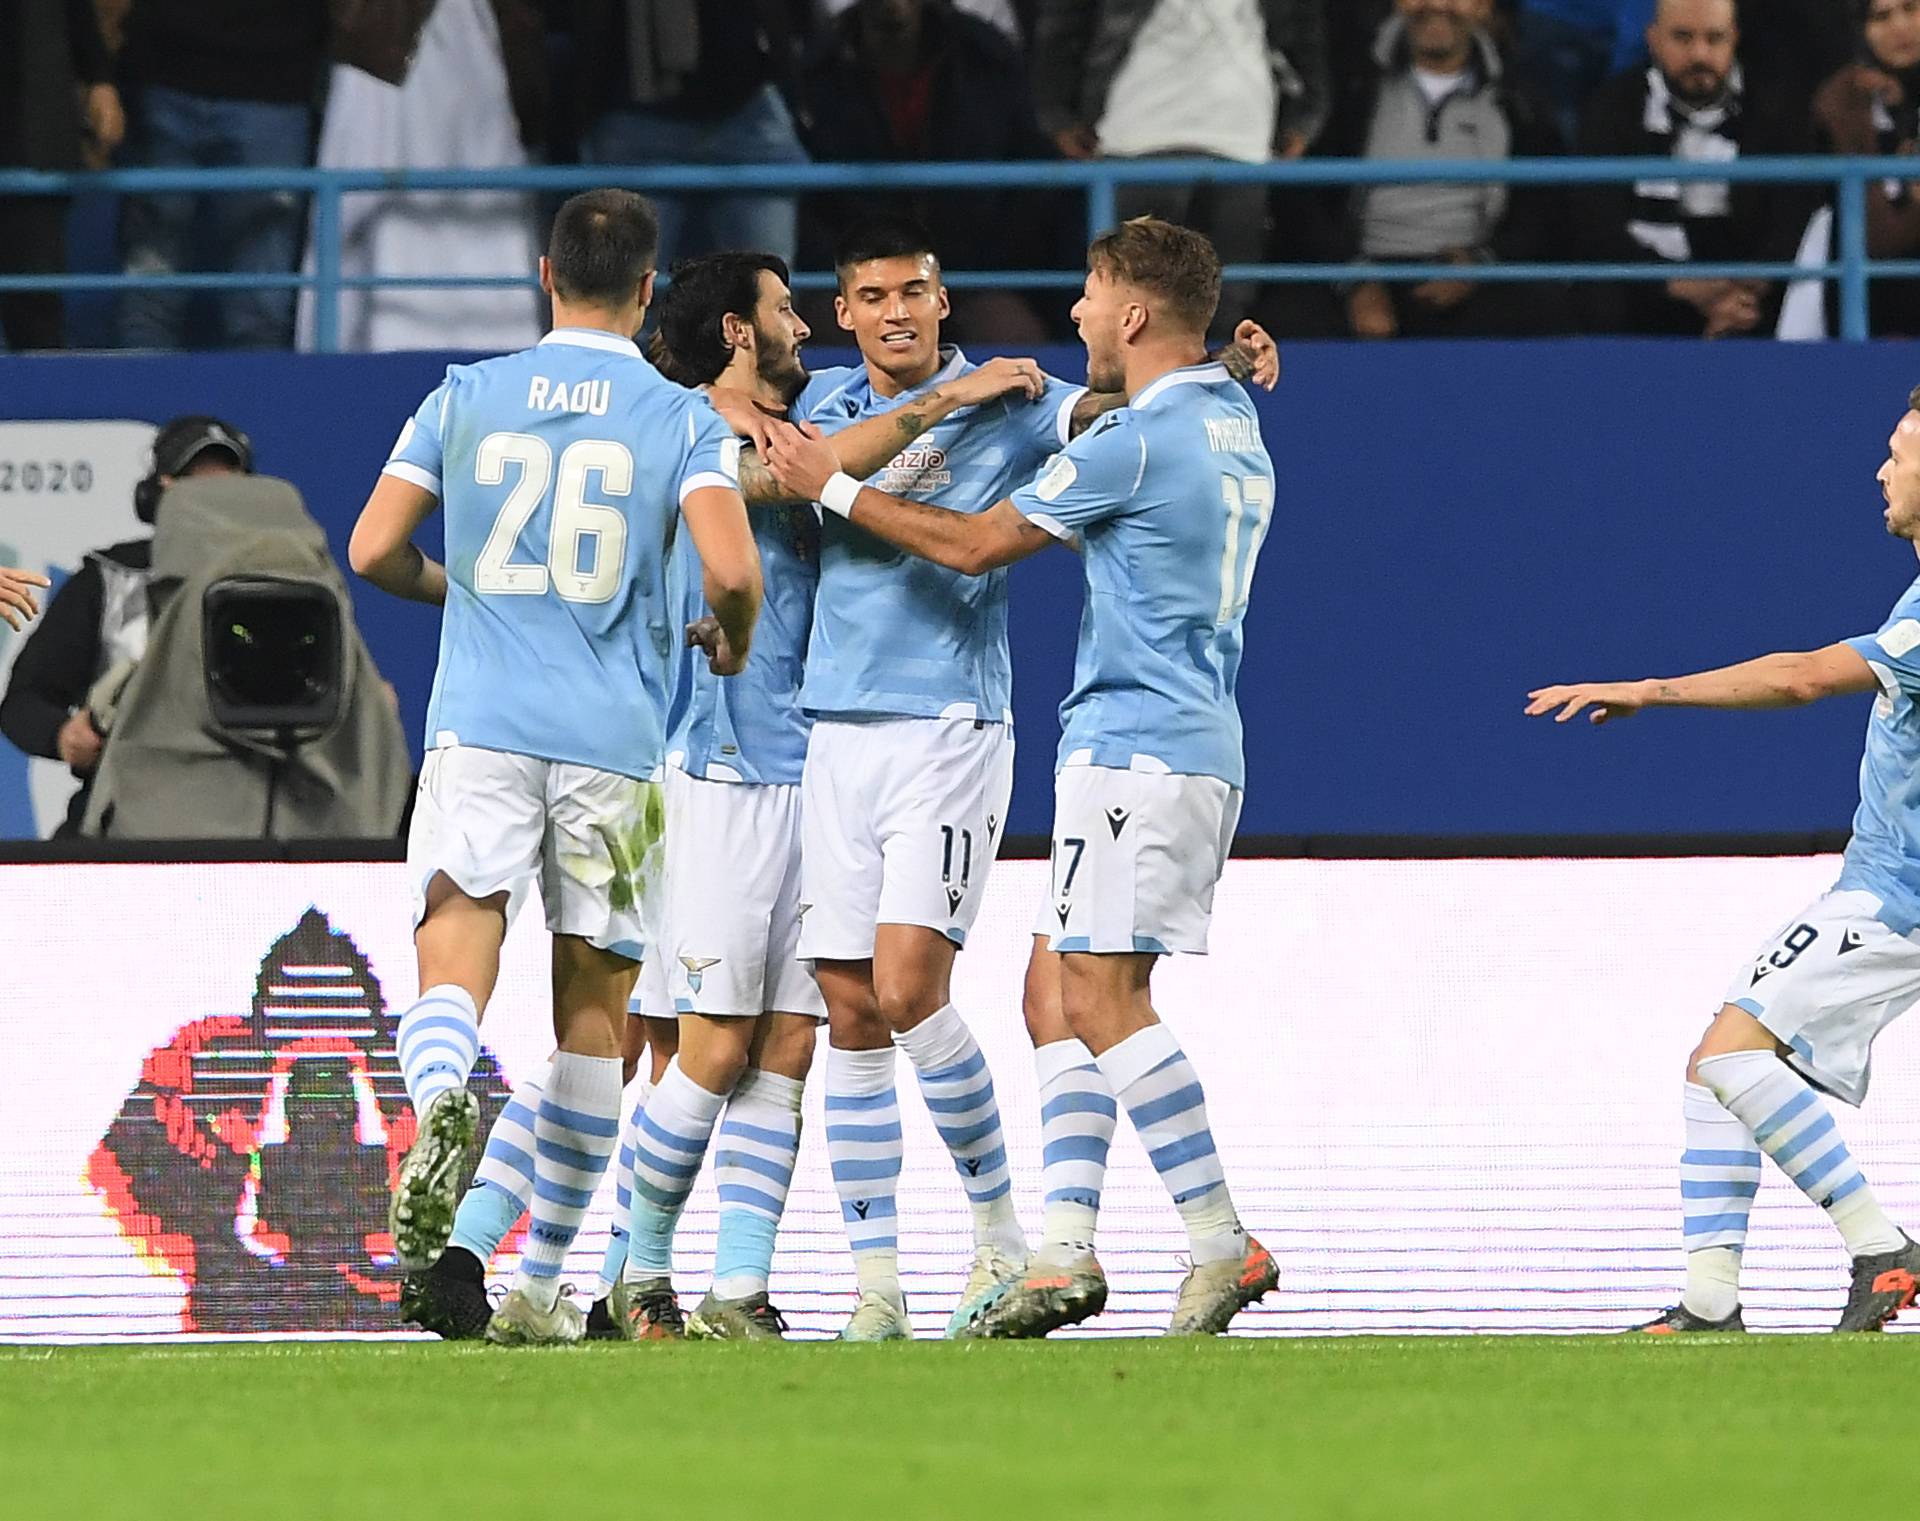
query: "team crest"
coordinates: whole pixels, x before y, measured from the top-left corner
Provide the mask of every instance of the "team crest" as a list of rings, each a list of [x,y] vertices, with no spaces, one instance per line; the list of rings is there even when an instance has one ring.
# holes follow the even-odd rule
[[[684,955],[678,958],[687,974],[689,989],[696,994],[702,991],[703,975],[706,970],[719,963],[722,958],[702,958]]]

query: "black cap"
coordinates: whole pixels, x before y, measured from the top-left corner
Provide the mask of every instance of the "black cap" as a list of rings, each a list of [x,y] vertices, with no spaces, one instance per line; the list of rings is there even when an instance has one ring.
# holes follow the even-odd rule
[[[198,456],[209,449],[219,449],[230,454],[241,471],[250,472],[252,468],[251,442],[243,432],[220,419],[209,415],[186,415],[170,420],[156,434],[153,447],[153,474],[173,478],[183,475]]]

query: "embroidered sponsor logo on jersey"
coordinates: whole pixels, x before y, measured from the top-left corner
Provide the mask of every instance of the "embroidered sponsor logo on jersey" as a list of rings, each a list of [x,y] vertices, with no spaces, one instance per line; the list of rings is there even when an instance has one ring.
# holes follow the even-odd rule
[[[952,485],[953,479],[945,449],[935,444],[916,444],[904,449],[891,460],[874,483],[882,489],[898,495],[916,489],[925,490]]]

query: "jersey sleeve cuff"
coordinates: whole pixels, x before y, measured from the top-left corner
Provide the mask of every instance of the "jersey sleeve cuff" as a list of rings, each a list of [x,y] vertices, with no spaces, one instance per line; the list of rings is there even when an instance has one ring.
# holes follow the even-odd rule
[[[1056,415],[1056,433],[1059,444],[1064,448],[1071,440],[1072,411],[1077,402],[1089,392],[1087,387],[1072,388],[1062,400]]]
[[[1016,510],[1031,523],[1063,543],[1071,545],[1079,543],[1077,532],[1049,514],[1030,509],[1016,497],[1011,500]]]
[[[738,481],[719,471],[701,471],[688,476],[682,481],[679,493],[679,502],[683,506],[690,495],[697,490],[716,487],[735,491],[739,489]]]
[[[437,474],[420,466],[404,460],[390,460],[383,466],[382,474],[392,476],[417,486],[431,493],[437,498],[441,493],[441,479]]]

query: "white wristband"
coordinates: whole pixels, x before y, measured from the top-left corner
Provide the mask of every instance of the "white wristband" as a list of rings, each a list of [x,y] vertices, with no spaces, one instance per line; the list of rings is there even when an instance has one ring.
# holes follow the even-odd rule
[[[862,483],[843,472],[836,471],[827,481],[818,498],[823,507],[845,518],[850,518],[854,503],[862,487]]]

